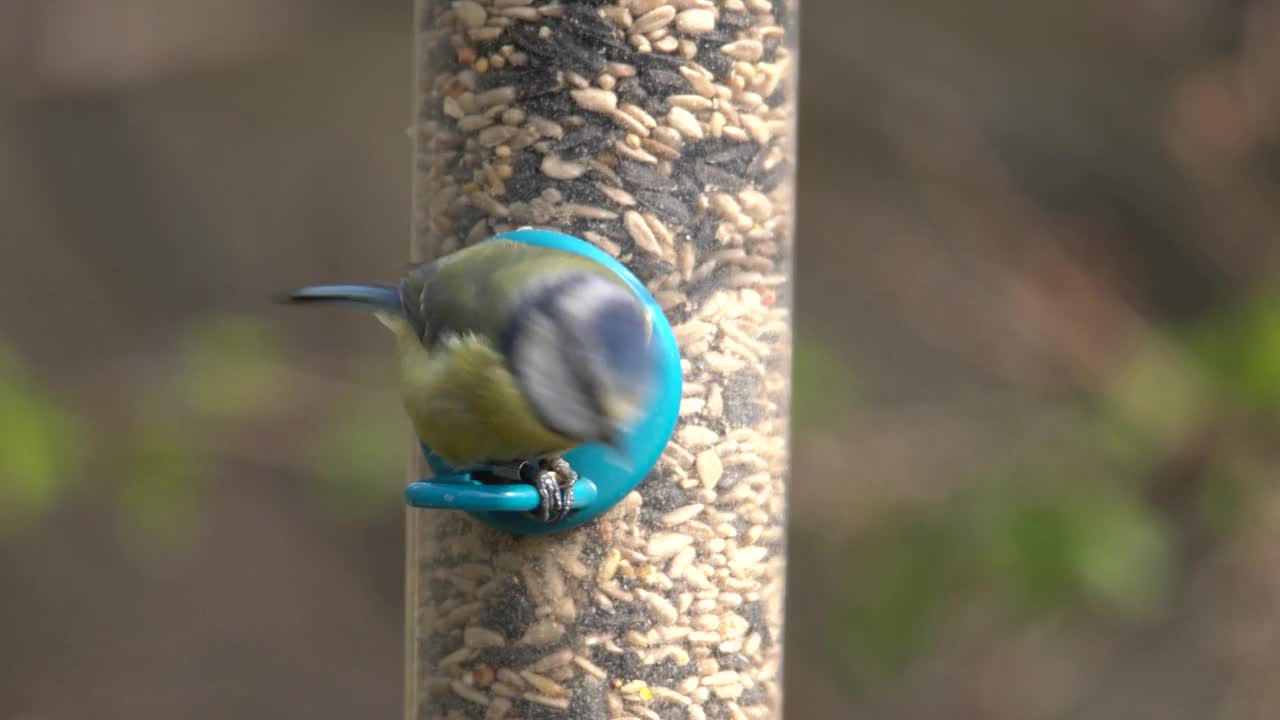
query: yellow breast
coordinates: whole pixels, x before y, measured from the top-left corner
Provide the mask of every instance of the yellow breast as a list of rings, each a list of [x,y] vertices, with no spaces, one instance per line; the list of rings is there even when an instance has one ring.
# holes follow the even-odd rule
[[[450,465],[460,468],[484,464],[537,458],[565,452],[575,446],[573,441],[547,429],[539,422],[506,367],[500,354],[481,338],[474,335],[448,340],[443,348],[429,354],[414,337],[411,344],[402,343],[402,399],[416,433],[422,441]]]

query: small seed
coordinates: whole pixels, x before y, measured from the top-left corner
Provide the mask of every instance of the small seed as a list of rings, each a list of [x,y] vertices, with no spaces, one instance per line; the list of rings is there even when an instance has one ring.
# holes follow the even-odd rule
[[[703,131],[695,116],[688,110],[679,106],[673,106],[669,111],[666,118],[667,122],[682,135],[687,138],[696,140],[704,137]]]
[[[501,647],[505,645],[505,641],[502,635],[495,631],[483,627],[475,626],[465,628],[463,637],[464,645],[471,648]]]
[[[672,247],[674,244],[674,237],[668,228],[654,214],[646,212],[641,215],[659,243],[667,247]]]
[[[727,124],[725,116],[719,111],[713,112],[709,122],[709,128],[711,136],[717,138],[721,137]]]
[[[652,129],[657,127],[658,123],[651,115],[641,108],[633,104],[625,104],[620,107],[621,111],[626,113],[640,122],[647,128]]]
[[[636,18],[629,32],[636,34],[646,34],[664,27],[674,20],[677,13],[675,8],[669,5],[662,5]]]
[[[532,687],[546,695],[552,697],[566,697],[570,695],[567,689],[550,679],[536,673],[528,671],[522,671],[520,674]]]
[[[551,178],[562,180],[570,180],[578,178],[587,171],[587,165],[564,159],[558,155],[550,154],[543,158],[541,165],[541,172]]]
[[[753,566],[763,560],[768,552],[767,548],[759,546],[752,546],[740,549],[734,553],[731,559],[740,566],[745,567]]]
[[[712,688],[715,695],[720,698],[729,700],[739,698],[745,691],[745,687],[739,682],[722,685],[718,685]],[[734,720],[738,720],[738,716],[734,716]],[[745,714],[741,716],[745,720]]]
[[[613,111],[608,113],[611,119],[626,130],[639,136],[648,136],[650,132],[649,128],[637,118],[627,113],[620,111]]]
[[[720,417],[723,413],[724,404],[723,395],[723,391],[719,385],[713,385],[709,391],[707,400],[706,413],[712,417]]]
[[[514,126],[522,124],[526,118],[526,112],[520,108],[509,108],[502,113],[501,119],[504,124]]]
[[[745,39],[725,44],[721,48],[722,53],[738,60],[747,61],[754,61],[759,59],[763,53],[763,45],[759,40]]]
[[[615,145],[615,149],[620,157],[648,164],[657,164],[658,158],[649,152],[638,147],[633,147],[625,143],[620,142]],[[640,145],[639,140],[637,137],[637,145]],[[629,137],[636,137],[633,134]]]
[[[477,140],[482,147],[495,147],[511,140],[517,133],[519,129],[508,126],[499,125],[485,128],[478,133]]]
[[[643,15],[664,4],[668,0],[631,0],[631,2],[627,5],[632,13],[638,16]]]
[[[477,29],[484,25],[487,18],[487,12],[479,3],[472,0],[457,0],[453,5],[454,14],[463,25],[469,29]]]
[[[737,672],[732,670],[723,670],[708,676],[701,678],[701,685],[711,687],[725,685],[738,682],[739,677]]]
[[[691,700],[683,695],[669,688],[661,686],[652,686],[651,689],[655,700],[670,702],[685,706],[691,705]],[[681,663],[677,660],[677,664],[686,664]]]
[[[499,11],[504,16],[530,22],[540,19],[539,9],[531,7],[510,7]]]
[[[653,42],[654,49],[664,53],[673,53],[679,48],[679,41],[674,37],[669,35]]]
[[[746,214],[757,221],[762,221],[768,218],[773,212],[772,203],[767,196],[757,190],[747,189],[740,192],[738,197]]]
[[[557,641],[564,635],[565,629],[563,625],[548,619],[544,619],[530,626],[520,641],[530,645],[546,645]]]
[[[731,639],[741,638],[745,636],[750,629],[750,624],[746,619],[734,612],[728,612],[723,616],[720,628],[721,634],[725,637]]]
[[[464,116],[458,120],[457,126],[460,131],[467,133],[471,133],[490,126],[494,124],[494,120],[486,116],[473,114]]]
[[[693,537],[679,533],[657,533],[651,536],[645,551],[651,560],[660,560],[674,555],[693,542]]]
[[[522,695],[528,701],[562,710],[566,710],[570,707],[570,702],[569,698],[560,698],[552,697],[538,693],[529,692]]]
[[[530,116],[527,124],[541,136],[549,139],[558,140],[564,138],[564,130],[562,126],[548,119],[538,116]]]
[[[609,62],[606,66],[606,71],[615,78],[622,79],[636,76],[636,70],[635,66],[629,64],[617,62]]]
[[[620,188],[610,185],[600,183],[595,186],[607,197],[622,206],[635,206],[636,200],[631,194]]]
[[[667,526],[674,526],[679,525],[691,519],[697,515],[706,507],[702,504],[694,503],[676,509],[662,516],[661,523]]]
[[[662,253],[662,249],[652,231],[639,213],[633,210],[628,210],[623,216],[624,227],[637,247],[652,255],[660,257]]]
[[[475,42],[488,42],[496,39],[501,36],[504,28],[496,26],[487,26],[484,27],[468,30],[468,37]]]
[[[489,697],[483,693],[467,685],[459,680],[454,680],[450,682],[450,689],[460,697],[471,702],[484,706],[490,703]]]
[[[703,8],[693,8],[681,11],[676,18],[676,27],[680,32],[688,34],[702,34],[710,32],[715,29],[715,15],[711,10]]]
[[[669,95],[666,99],[669,105],[686,109],[692,111],[699,111],[710,110],[713,106],[713,102],[709,99],[700,95],[692,94]]]
[[[515,688],[523,689],[526,684],[523,678],[513,670],[506,668],[502,668],[497,671],[498,679],[503,682]]]
[[[559,209],[559,214],[570,217],[575,217],[596,220],[613,220],[618,217],[617,213],[604,208],[573,203],[563,204]]]
[[[630,27],[633,20],[631,12],[627,7],[616,5],[608,5],[602,9],[605,16],[611,20],[615,24],[624,30]]]
[[[644,598],[658,619],[663,623],[667,625],[672,625],[677,622],[679,615],[675,607],[664,597],[657,593],[645,591]]]
[[[588,659],[580,655],[576,655],[573,659],[574,663],[576,664],[589,674],[599,679],[603,680],[607,678],[607,672],[593,663]]]
[[[723,476],[723,465],[718,455],[714,449],[709,449],[697,454],[696,465],[699,478],[705,488],[710,489],[715,488]]]
[[[511,700],[504,697],[499,697],[494,699],[484,717],[484,720],[505,720],[512,706]],[[690,720],[695,720],[694,715],[690,713]],[[702,716],[702,720],[705,720],[705,716]]]
[[[702,448],[711,445],[720,440],[720,436],[714,431],[706,427],[697,425],[687,425],[678,431],[678,438],[685,447],[692,449]],[[712,353],[705,353],[704,355]]]
[[[757,116],[748,114],[741,116],[743,125],[754,141],[762,145],[767,144],[771,137],[771,131],[767,124]]]
[[[680,148],[683,144],[683,139],[679,132],[670,127],[664,126],[659,126],[653,130],[653,139],[672,148]]]
[[[681,156],[680,152],[674,147],[650,138],[646,138],[642,140],[642,147],[654,156],[668,160],[678,160]],[[668,128],[660,128],[657,130],[670,129]]]
[[[710,98],[716,96],[716,92],[715,85],[710,77],[691,68],[683,65],[679,70],[681,74],[690,84],[697,94]]]
[[[565,649],[546,656],[530,665],[528,669],[533,672],[544,672],[565,666],[573,660],[574,655],[572,650]]]
[[[603,113],[612,113],[617,107],[618,100],[616,93],[598,88],[573,89],[570,94],[579,106],[589,111]]]
[[[477,653],[477,649],[464,644],[464,646],[447,655],[439,661],[440,668],[447,668],[455,665],[459,665],[472,659]]]

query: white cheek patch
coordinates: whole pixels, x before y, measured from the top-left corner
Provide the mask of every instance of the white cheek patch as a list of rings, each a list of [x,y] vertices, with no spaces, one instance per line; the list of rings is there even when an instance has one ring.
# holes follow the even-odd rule
[[[557,300],[557,305],[563,315],[580,325],[587,324],[600,307],[621,297],[627,297],[627,291],[615,284],[602,278],[587,276],[583,281],[573,284]]]
[[[524,328],[512,349],[512,358],[520,376],[521,386],[538,416],[555,431],[578,438],[591,438],[599,432],[596,415],[589,398],[584,395],[572,367],[563,360],[562,346],[565,341],[560,338],[552,322],[542,314],[534,314],[527,320]]]

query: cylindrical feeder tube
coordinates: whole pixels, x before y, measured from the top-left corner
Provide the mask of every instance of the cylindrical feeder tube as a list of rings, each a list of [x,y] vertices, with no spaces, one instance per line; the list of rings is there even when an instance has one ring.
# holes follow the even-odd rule
[[[601,517],[571,531],[518,537],[494,529],[459,511],[409,509],[407,718],[504,718],[776,718],[780,716],[791,324],[791,252],[798,12],[795,0],[418,0],[413,258],[422,261],[524,226],[557,230],[591,242],[622,261],[651,290],[674,329],[683,357],[684,397],[678,426],[662,459],[638,488]]]

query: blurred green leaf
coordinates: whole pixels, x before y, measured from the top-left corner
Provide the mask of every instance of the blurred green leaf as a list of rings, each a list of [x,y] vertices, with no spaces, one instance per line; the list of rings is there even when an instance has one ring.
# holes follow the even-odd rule
[[[1169,541],[1153,510],[1141,504],[1141,500],[1121,483],[1107,490],[1086,478],[1074,485],[1056,486],[1054,491],[1030,490],[1008,494],[993,500],[997,508],[990,513],[985,554],[995,581],[1009,589],[1014,607],[1034,617],[1088,603],[1126,616],[1143,611],[1156,602],[1169,569]]]
[[[134,429],[119,471],[121,475],[117,496],[117,508],[125,530],[155,544],[168,544],[189,540],[198,523],[205,457],[198,443],[189,436],[185,425],[160,414],[145,414]]]
[[[1266,479],[1273,471],[1267,465],[1248,455],[1246,451],[1238,450],[1229,454],[1210,468],[1204,481],[1200,484],[1199,509],[1201,518],[1212,531],[1224,535],[1229,534],[1240,526],[1250,508],[1250,501],[1266,484]]]
[[[335,514],[358,520],[372,517],[392,503],[399,503],[405,477],[405,433],[407,428],[400,410],[400,402],[393,389],[386,381],[387,373],[379,367],[365,372],[352,386],[360,390],[350,394],[338,407],[331,421],[311,444],[314,449],[310,459],[314,481],[312,487],[319,500]]]
[[[793,396],[792,403],[794,420],[799,431],[805,431],[828,426],[835,420],[850,416],[856,392],[853,374],[845,362],[831,351],[828,344],[822,339],[800,332],[797,336],[793,358]]]
[[[84,455],[81,421],[31,378],[16,358],[0,348],[0,529],[25,528],[53,509],[79,470]]]
[[[1111,611],[1128,616],[1139,616],[1154,608],[1163,596],[1170,570],[1171,556],[1170,538],[1153,510],[1134,498],[1113,495],[1095,498],[1078,508],[1080,532],[1072,549],[1073,573],[1085,597]]]
[[[1280,298],[1275,291],[1260,294],[1208,322],[1193,334],[1192,344],[1204,364],[1218,383],[1244,408],[1272,413],[1280,412]]]
[[[1065,508],[1044,497],[1030,494],[1008,497],[993,517],[987,547],[987,558],[998,579],[1012,594],[1011,600],[1020,609],[1037,613],[1060,609],[1073,599],[1072,547],[1080,541],[1081,529],[1076,526],[1075,517]]]
[[[181,363],[179,389],[188,406],[197,413],[222,419],[239,419],[260,414],[273,408],[282,396],[280,391],[284,377],[279,360],[280,350],[267,328],[254,319],[230,315],[217,315],[195,324],[186,332],[180,352]]]
[[[1067,451],[1071,462],[1061,463],[1057,454],[1039,457],[1015,453],[965,490],[944,501],[891,514],[870,532],[852,540],[842,556],[850,563],[852,581],[833,607],[840,631],[834,635],[832,651],[853,678],[902,668],[937,640],[941,628],[970,602],[1004,604],[1019,620],[1028,621],[1091,606],[1127,618],[1140,617],[1162,601],[1171,569],[1171,541],[1155,510],[1147,506],[1123,466],[1110,463],[1103,456]]]
[[[948,520],[945,512],[904,513],[886,522],[873,537],[860,539],[844,554],[855,559],[851,583],[836,603],[834,614],[839,631],[833,635],[831,651],[854,677],[869,676],[900,669],[927,647],[946,617],[945,610],[969,587],[969,546],[956,524]]]
[[[1205,418],[1208,405],[1207,388],[1199,366],[1175,345],[1168,343],[1164,335],[1154,334],[1129,362],[1101,401],[1101,406],[1093,412],[1097,420],[1113,431],[1121,430],[1116,436],[1131,444],[1124,449],[1149,455],[1165,451],[1187,436]]]

